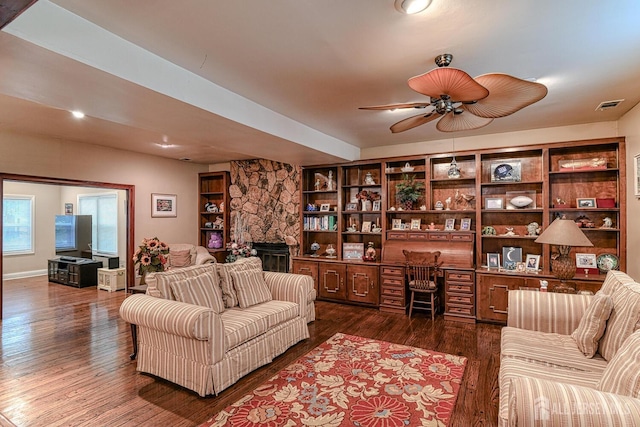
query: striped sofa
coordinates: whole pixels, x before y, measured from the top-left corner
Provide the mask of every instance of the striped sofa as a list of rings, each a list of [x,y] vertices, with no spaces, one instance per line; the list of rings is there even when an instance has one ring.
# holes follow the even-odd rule
[[[529,290],[509,291],[509,308],[507,325],[501,335],[499,426],[640,426],[640,285],[623,272],[610,271],[597,295],[579,295],[533,292]]]
[[[146,294],[131,295],[125,299],[120,308],[120,316],[128,322],[137,325],[138,347],[137,370],[155,375],[194,391],[201,396],[217,394],[260,366],[267,364],[294,344],[309,337],[308,323],[315,318],[314,304],[315,294],[313,279],[308,276],[287,273],[263,272],[260,258],[251,257],[228,264],[215,263],[189,267],[151,274],[147,279],[149,286]]]

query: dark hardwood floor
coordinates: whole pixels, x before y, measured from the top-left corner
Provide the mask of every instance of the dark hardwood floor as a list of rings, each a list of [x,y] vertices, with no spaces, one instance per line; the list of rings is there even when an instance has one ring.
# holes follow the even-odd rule
[[[30,279],[4,281],[4,318],[1,322],[0,361],[0,425],[7,425],[6,419],[19,426],[196,426],[243,396],[281,369],[337,332],[341,332],[466,356],[469,360],[451,424],[455,426],[491,426],[497,424],[497,377],[499,366],[500,326],[484,324],[468,324],[446,321],[439,315],[433,324],[428,313],[416,313],[410,320],[407,316],[383,313],[372,309],[322,302],[316,302],[317,320],[310,325],[311,338],[294,346],[272,363],[255,371],[216,397],[201,398],[194,393],[155,377],[135,372],[136,362],[129,359],[131,348],[129,325],[119,318],[118,308],[125,296],[123,291],[110,293],[94,288],[79,289],[51,283],[44,276]]]

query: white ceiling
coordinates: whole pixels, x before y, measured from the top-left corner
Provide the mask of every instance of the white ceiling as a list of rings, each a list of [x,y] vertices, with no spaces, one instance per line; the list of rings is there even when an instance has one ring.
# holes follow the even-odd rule
[[[0,130],[33,133],[176,158],[189,156],[194,162],[211,163],[259,157],[303,165],[357,159],[361,148],[447,139],[453,136],[436,130],[435,121],[397,135],[389,131],[390,124],[417,113],[410,110],[395,113],[358,110],[362,106],[427,100],[406,85],[406,79],[434,68],[433,58],[440,53],[452,53],[454,66],[474,76],[491,72],[500,72],[546,84],[550,93],[541,101],[479,130],[455,133],[459,137],[604,121],[615,121],[640,101],[640,3],[636,0],[515,0],[434,0],[426,12],[411,16],[397,13],[392,0],[212,0],[206,1],[40,0],[0,32]],[[626,99],[619,107],[606,111],[595,111],[601,101]],[[70,118],[66,110],[83,109],[88,115],[82,122]],[[164,140],[176,146],[164,149],[153,144]]]

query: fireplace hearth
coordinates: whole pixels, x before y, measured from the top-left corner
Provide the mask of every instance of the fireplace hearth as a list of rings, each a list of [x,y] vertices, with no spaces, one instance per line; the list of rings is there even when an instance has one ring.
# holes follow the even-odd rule
[[[261,258],[264,271],[285,272],[289,272],[289,246],[285,243],[256,243],[254,242],[252,246],[257,252],[257,256]]]

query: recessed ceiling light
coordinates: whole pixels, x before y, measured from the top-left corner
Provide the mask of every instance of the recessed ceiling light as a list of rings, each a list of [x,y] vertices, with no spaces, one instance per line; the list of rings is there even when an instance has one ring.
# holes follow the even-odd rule
[[[432,0],[395,0],[395,8],[400,12],[406,14],[415,14],[423,11],[428,8]]]
[[[80,119],[85,117],[85,114],[82,112],[78,110],[73,110],[75,111],[71,111],[72,115],[76,118]]]
[[[162,148],[170,148],[175,146],[174,144],[158,143],[156,143],[156,145]]]

